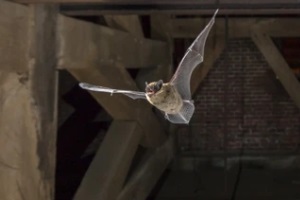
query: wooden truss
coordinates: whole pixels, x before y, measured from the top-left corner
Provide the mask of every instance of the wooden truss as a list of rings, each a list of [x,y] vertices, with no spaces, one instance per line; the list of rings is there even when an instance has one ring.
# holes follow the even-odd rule
[[[108,14],[105,18],[109,27],[102,26],[59,15],[57,7],[50,5],[35,5],[25,6],[1,0],[0,5],[0,76],[0,143],[2,150],[0,154],[0,181],[6,185],[0,188],[1,199],[16,199],[47,200],[53,199],[56,143],[57,69],[66,69],[79,80],[109,87],[135,90],[147,80],[168,79],[172,73],[172,42],[174,38],[183,38],[194,37],[202,30],[208,19],[198,18],[184,19],[172,18],[168,15],[151,15],[152,39],[145,39],[138,16],[134,15],[121,16]],[[114,119],[105,138],[87,172],[75,196],[74,200],[93,199],[110,200],[145,199],[174,156],[172,137],[167,135],[164,127],[151,110],[151,106],[142,101],[133,101],[121,95],[115,98],[99,93],[90,93]],[[300,35],[298,19],[270,19],[266,22],[261,22],[254,18],[238,19],[240,18],[228,19],[219,18],[207,41],[204,63],[194,72],[191,83],[194,92],[224,49],[226,30],[229,38],[238,37],[251,37],[265,56],[270,65],[294,101],[299,107],[299,84],[269,37],[294,37]],[[148,152],[131,176],[124,182],[139,144],[148,148]],[[125,68],[142,68],[135,81]]]

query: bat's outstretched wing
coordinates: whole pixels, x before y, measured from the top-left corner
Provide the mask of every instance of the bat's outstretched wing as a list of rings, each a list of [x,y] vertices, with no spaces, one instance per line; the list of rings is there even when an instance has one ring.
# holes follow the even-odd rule
[[[86,83],[79,83],[80,87],[84,89],[93,91],[102,92],[110,93],[111,95],[117,93],[123,94],[133,99],[146,99],[146,96],[144,92],[133,91],[123,90],[113,89],[105,87],[99,86],[94,85]]]
[[[210,21],[203,30],[197,37],[191,45],[186,52],[177,69],[175,73],[170,82],[176,87],[178,91],[181,95],[183,99],[187,100],[191,100],[190,83],[191,75],[196,66],[202,62],[203,60],[205,43],[208,35],[214,23],[216,14],[217,14],[218,10],[216,10],[211,20]]]
[[[188,124],[190,120],[193,115],[195,109],[194,104],[192,100],[190,101],[187,100],[183,102],[183,105],[180,111],[181,112],[179,112],[175,114],[165,114],[165,118],[169,120],[171,122],[175,124]]]

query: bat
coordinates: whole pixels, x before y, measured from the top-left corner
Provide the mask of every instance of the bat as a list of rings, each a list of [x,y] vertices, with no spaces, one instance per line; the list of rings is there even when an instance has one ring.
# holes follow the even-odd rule
[[[203,62],[204,50],[206,40],[209,33],[214,23],[216,15],[218,11],[217,9],[209,22],[206,26],[189,47],[185,53],[185,54],[178,66],[176,71],[173,76],[169,82],[165,83],[161,80],[149,83],[146,82],[145,92],[134,91],[114,89],[90,84],[86,83],[79,83],[80,87],[84,89],[93,91],[111,93],[111,95],[120,93],[129,97],[133,99],[144,99],[157,108],[163,112],[166,119],[173,123],[178,124],[188,124],[190,120],[193,115],[195,108],[194,103],[191,97],[190,85],[190,81],[193,70],[201,63]]]

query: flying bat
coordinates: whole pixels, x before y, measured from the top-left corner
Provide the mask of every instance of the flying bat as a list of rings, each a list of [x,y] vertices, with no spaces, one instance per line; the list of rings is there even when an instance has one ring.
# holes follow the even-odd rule
[[[203,60],[205,43],[208,35],[214,23],[216,14],[217,14],[218,10],[216,10],[212,18],[206,26],[193,42],[187,50],[184,56],[179,64],[175,73],[169,82],[165,83],[161,80],[149,83],[146,82],[145,92],[123,90],[115,89],[84,83],[79,84],[81,88],[93,91],[111,93],[111,95],[117,93],[123,94],[133,99],[146,99],[151,104],[163,112],[164,112],[165,118],[171,122],[177,124],[188,124],[190,120],[193,115],[195,108],[193,100],[191,99],[190,82],[191,76],[193,71]]]

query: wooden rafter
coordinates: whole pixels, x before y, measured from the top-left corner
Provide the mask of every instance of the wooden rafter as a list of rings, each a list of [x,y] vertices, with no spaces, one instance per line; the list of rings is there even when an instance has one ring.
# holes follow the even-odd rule
[[[160,79],[164,80],[165,82],[169,81],[173,71],[172,61],[172,57],[173,43],[170,33],[171,25],[171,21],[170,15],[165,15],[153,16],[154,15],[150,16],[151,24],[151,38],[152,38],[163,41],[168,44],[167,45],[167,55],[166,53],[165,58],[164,62],[156,66],[157,67],[141,70],[137,76],[136,80],[137,84],[141,87],[144,85],[144,81],[146,80],[151,81],[156,81]]]
[[[261,25],[253,29],[252,36],[252,38],[256,45],[264,56],[270,67],[271,67],[278,78],[291,98],[300,109],[300,84],[293,73],[288,64],[279,51],[272,40],[268,33],[261,31]],[[264,26],[262,29],[265,29]]]
[[[206,9],[198,8],[200,9],[169,9],[165,10],[155,9],[128,9],[124,10],[114,9],[106,9],[94,8],[83,10],[78,7],[70,6],[63,6],[62,13],[71,16],[87,16],[108,15],[106,14],[113,15],[121,15],[119,14],[126,15],[130,14],[133,15],[146,15],[161,14],[184,15],[210,15],[214,12],[216,8]],[[223,8],[219,11],[219,15],[244,16],[252,17],[256,15],[263,16],[272,16],[277,15],[275,16],[283,15],[281,16],[292,15],[298,15],[300,12],[300,8],[288,9],[251,9],[244,8],[246,9],[238,9]]]
[[[167,143],[157,149],[157,151],[149,150],[147,155],[141,166],[137,170],[133,172],[135,174],[131,177],[130,182],[125,187],[124,191],[119,195],[118,199],[145,199],[153,188],[161,175],[166,168],[168,164],[171,160],[172,155],[171,148],[173,141],[169,140]],[[167,24],[164,19],[170,19],[166,16],[160,16],[160,18],[156,17],[151,17],[151,28],[152,32],[151,36],[155,39],[159,39],[168,42],[169,56],[164,65],[158,66],[154,68],[148,69],[141,69],[138,75],[136,80],[140,87],[144,87],[145,80],[150,80],[162,78],[169,75],[172,68],[171,63],[172,43],[172,39],[169,34]],[[136,20],[131,19],[135,16],[127,17],[123,16],[123,20],[117,20],[118,18],[112,21],[115,23],[111,23],[111,17],[104,16],[111,27],[115,27],[119,29],[123,27],[122,29],[138,37],[143,37],[143,34],[141,34],[141,24]],[[137,195],[133,194],[136,187],[142,188]],[[161,25],[164,24],[165,26]]]
[[[109,54],[120,54],[126,57],[127,55],[133,59],[137,56],[143,54],[143,50],[150,52],[157,50],[158,52],[160,47],[164,47],[163,43],[144,39],[139,39],[146,42],[142,44],[132,44],[131,41],[133,37],[131,34],[106,28],[96,25],[61,16],[59,19],[59,38],[60,36],[59,64],[60,68],[66,69],[81,82],[86,82],[107,87],[122,89],[138,90],[134,80],[132,79],[122,63],[113,62],[109,63],[101,62],[102,57],[106,57]],[[164,138],[163,131],[158,120],[151,111],[151,107],[145,100],[133,100],[123,95],[115,95],[112,97],[108,94],[94,92],[90,92],[94,97],[114,119],[127,120],[137,120],[142,127],[145,137],[144,144],[150,146],[160,144]],[[133,51],[137,55],[129,55]],[[133,50],[131,48],[139,49],[139,51]],[[162,57],[160,59],[164,60],[166,58]],[[125,50],[126,43],[128,45]],[[149,60],[152,56],[150,54]],[[133,60],[129,62],[135,62]]]
[[[174,150],[173,146],[174,144],[173,137],[169,137],[167,141],[160,147],[154,150],[149,150],[149,152],[144,159],[137,168],[134,173],[129,180],[122,190],[122,191],[116,200],[139,200],[146,199],[149,194],[172,159],[174,155]]]
[[[260,8],[271,8],[281,6],[287,8],[293,8],[293,6],[297,6],[299,2],[296,0],[268,0],[262,1],[258,0],[254,0],[247,2],[242,2],[238,0],[219,0],[217,5],[215,1],[207,0],[200,1],[196,0],[163,0],[165,1],[157,0],[152,0],[150,5],[166,5],[173,6],[188,5],[195,6],[199,7],[200,6],[208,8],[214,8],[219,6],[223,8],[230,8],[233,6],[237,8]],[[133,0],[15,0],[13,1],[24,3],[100,3],[106,5],[141,5],[139,6],[145,5],[149,5],[149,1]]]
[[[104,141],[101,145],[92,162],[75,196],[74,200],[98,199],[105,200],[111,200],[116,199],[118,195],[121,191],[126,177],[131,164],[131,162],[139,144],[142,136],[142,130],[138,123],[131,121],[115,121],[111,125],[107,133]]]
[[[264,31],[269,33],[272,37],[295,37],[299,36],[300,28],[297,24],[300,24],[300,19],[296,18],[229,18],[227,30],[228,30],[228,38],[238,38],[251,37],[251,31],[253,26],[257,25],[258,22],[264,24],[264,26],[261,26]],[[172,19],[172,36],[175,38],[192,38],[196,37],[203,28],[206,20],[202,18],[183,19],[179,18]],[[226,18],[216,18],[214,26],[219,32],[215,32],[216,36],[224,36],[226,31],[225,22]],[[294,27],[292,29],[288,27]]]
[[[135,68],[152,67],[158,65],[164,60],[166,53],[166,44],[162,42],[135,37],[131,34],[106,27],[70,18],[60,16],[60,25],[59,32],[61,32],[62,36],[66,35],[68,36],[63,38],[64,42],[62,45],[59,67],[62,68],[85,68],[89,67],[89,64],[94,65],[121,65],[127,68]]]
[[[136,15],[106,15],[104,16],[107,23],[111,28],[114,28],[118,30],[122,30],[127,32],[130,33],[138,38],[143,38],[144,36],[144,35],[140,21],[138,16]]]

